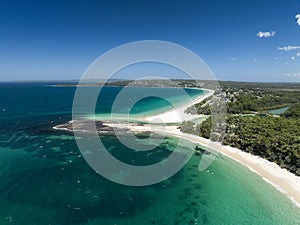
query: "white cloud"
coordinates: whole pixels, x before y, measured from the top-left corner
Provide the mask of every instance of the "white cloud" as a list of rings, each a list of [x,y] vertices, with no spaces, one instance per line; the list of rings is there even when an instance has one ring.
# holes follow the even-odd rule
[[[235,61],[237,60],[235,59],[237,58],[233,57],[231,58],[230,59],[230,60]]]
[[[264,38],[262,37],[266,38],[274,36],[274,35],[277,33],[273,31],[267,32],[259,31],[256,35],[261,38]]]
[[[300,52],[299,52],[295,55],[298,57],[300,57]]]
[[[300,49],[300,46],[292,46],[288,45],[290,46],[278,47],[279,50],[288,51]]]
[[[297,19],[297,23],[300,27],[300,14],[298,14],[294,17]]]
[[[289,77],[300,77],[300,73],[284,73],[284,76]]]
[[[293,60],[295,60],[295,57],[293,56],[290,58]]]

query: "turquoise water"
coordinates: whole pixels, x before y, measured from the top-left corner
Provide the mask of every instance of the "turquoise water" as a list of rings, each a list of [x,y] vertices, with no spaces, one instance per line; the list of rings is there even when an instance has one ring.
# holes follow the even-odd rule
[[[288,107],[282,107],[282,108],[271,110],[268,112],[272,114],[278,115],[282,114],[290,108]]]
[[[297,224],[300,219],[300,211],[281,193],[244,167],[225,157],[218,157],[205,172],[198,172],[199,156],[193,156],[187,165],[174,176],[161,183],[145,187],[130,187],[113,183],[101,177],[91,169],[81,156],[72,133],[51,129],[55,125],[65,123],[71,119],[71,111],[74,88],[51,87],[40,84],[0,84],[0,224],[44,225],[48,224],[59,225],[71,224],[98,225],[102,224],[109,225],[117,224],[122,225],[175,224],[179,225],[196,224]],[[168,157],[178,140],[174,138],[165,138],[149,155],[148,152],[137,153],[123,146],[114,135],[104,134],[100,137],[113,156],[125,162],[133,162],[137,165],[151,164]],[[105,107],[96,109],[101,113],[110,107],[108,103]],[[139,139],[144,146],[152,145],[147,140]],[[107,88],[108,93],[118,93],[114,88]],[[188,141],[181,148],[189,148]],[[156,100],[152,99],[152,106],[156,105]]]
[[[127,120],[128,118],[135,119],[139,119],[146,116],[152,115],[171,110],[179,106],[196,98],[201,95],[205,94],[206,92],[199,89],[185,89],[184,91],[180,88],[155,88],[143,87],[127,88],[125,94],[121,92],[123,88],[119,87],[104,87],[102,91],[98,100],[101,104],[96,107],[95,113],[85,115],[86,118],[96,118],[102,120],[110,120],[112,115],[114,119],[123,119]],[[119,101],[117,102],[116,107],[111,110],[113,101],[110,99],[117,96],[119,97]],[[146,94],[148,97],[142,98],[141,94]],[[108,94],[111,98],[105,98]]]

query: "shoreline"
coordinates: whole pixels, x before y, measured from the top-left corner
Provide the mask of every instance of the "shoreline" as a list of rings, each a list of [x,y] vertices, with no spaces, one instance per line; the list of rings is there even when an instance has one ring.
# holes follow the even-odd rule
[[[233,147],[220,144],[220,143],[213,142],[208,139],[198,136],[181,132],[178,128],[178,126],[162,126],[157,123],[174,123],[174,121],[178,123],[200,117],[202,115],[194,115],[186,114],[185,110],[189,107],[200,102],[214,94],[213,90],[204,89],[209,92],[197,98],[187,104],[181,106],[177,109],[173,109],[163,113],[143,118],[144,121],[148,123],[142,126],[122,123],[103,123],[104,125],[119,129],[126,128],[134,132],[138,132],[149,131],[184,139],[203,146],[211,148],[217,152],[247,167],[251,171],[258,175],[266,182],[288,197],[294,205],[300,208],[300,178],[287,170],[280,167],[275,163],[254,155]],[[178,116],[179,113],[181,117]]]
[[[156,124],[159,123],[181,123],[181,122],[195,119],[201,117],[201,115],[194,115],[186,113],[184,112],[187,108],[192,106],[203,101],[205,99],[213,95],[215,91],[201,88],[201,90],[205,91],[206,93],[196,98],[190,102],[186,104],[184,104],[174,109],[172,109],[168,111],[154,115],[148,116],[147,116],[141,120],[143,120],[148,123]]]
[[[123,123],[116,124],[108,123],[104,123],[105,125],[110,126],[114,128],[126,128],[134,132],[142,132],[149,131],[184,139],[200,145],[205,147],[208,146],[217,152],[247,167],[251,171],[255,173],[260,176],[263,180],[271,185],[279,191],[288,197],[289,200],[296,206],[300,209],[300,178],[287,170],[280,167],[275,163],[262,158],[262,157],[250,154],[239,149],[230,146],[222,145],[219,143],[213,142],[208,139],[198,136],[184,133],[179,130],[177,126],[169,126],[145,125],[141,126],[137,125],[121,124]]]
[[[189,107],[200,102],[214,94],[214,90],[202,89],[208,92],[198,97],[187,104],[182,105],[177,108],[165,112],[150,116],[147,116],[139,119],[147,124],[142,125],[132,124],[122,122],[102,121],[104,125],[113,128],[136,132],[143,132],[148,131],[185,139],[186,140],[202,146],[212,150],[225,156],[239,163],[258,175],[264,180],[286,196],[296,207],[300,208],[300,178],[287,170],[280,167],[275,163],[262,158],[262,157],[251,154],[236,148],[211,141],[202,137],[181,132],[177,126],[166,125],[166,126],[158,125],[164,123],[179,123],[185,120],[189,120],[201,117],[201,115],[191,115],[184,112]],[[54,129],[61,129],[56,126]]]

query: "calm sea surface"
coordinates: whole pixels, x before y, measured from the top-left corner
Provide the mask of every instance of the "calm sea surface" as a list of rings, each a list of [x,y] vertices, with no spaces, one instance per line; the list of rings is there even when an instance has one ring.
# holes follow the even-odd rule
[[[299,224],[300,218],[300,209],[296,208],[285,196],[244,167],[225,157],[218,157],[206,171],[198,172],[197,167],[200,160],[199,156],[193,156],[187,165],[173,177],[161,183],[145,187],[130,187],[113,183],[96,174],[83,159],[77,147],[72,133],[51,129],[55,125],[64,123],[70,120],[75,87],[54,87],[44,84],[24,84],[2,83],[0,87],[0,224],[33,225],[77,225],[81,224],[90,225],[130,225],[145,225],[156,224],[160,225],[217,224]],[[113,156],[125,162],[134,159],[138,165],[155,163],[167,157],[177,144],[177,140],[173,138],[166,138],[150,153],[137,154],[123,146],[114,135],[104,134],[101,138]],[[167,102],[158,98],[150,97],[139,102],[131,112],[133,114],[141,114],[154,113],[172,108]],[[118,87],[108,87],[103,90],[104,97],[99,97],[96,112],[104,115],[109,113],[114,98],[122,89]],[[167,93],[173,101],[179,104],[184,103],[187,99],[179,95],[175,89],[157,89],[157,91]],[[193,98],[203,93],[189,88],[188,93]],[[141,143],[146,147],[153,144],[141,139]],[[147,89],[137,88],[133,92],[145,91]],[[119,107],[126,112],[126,104]],[[189,148],[187,144],[180,148]]]

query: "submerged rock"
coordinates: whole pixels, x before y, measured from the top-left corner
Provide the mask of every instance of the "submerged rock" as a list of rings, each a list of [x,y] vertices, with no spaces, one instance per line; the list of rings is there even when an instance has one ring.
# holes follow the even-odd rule
[[[83,120],[77,120],[75,121],[70,121],[67,123],[59,125],[54,126],[53,129],[58,130],[64,131],[68,131],[72,132],[76,130],[76,131],[89,132],[93,132],[95,125],[97,130],[97,131],[103,133],[113,133],[117,130],[128,131],[128,129],[124,128],[113,128],[104,124],[103,121]]]

